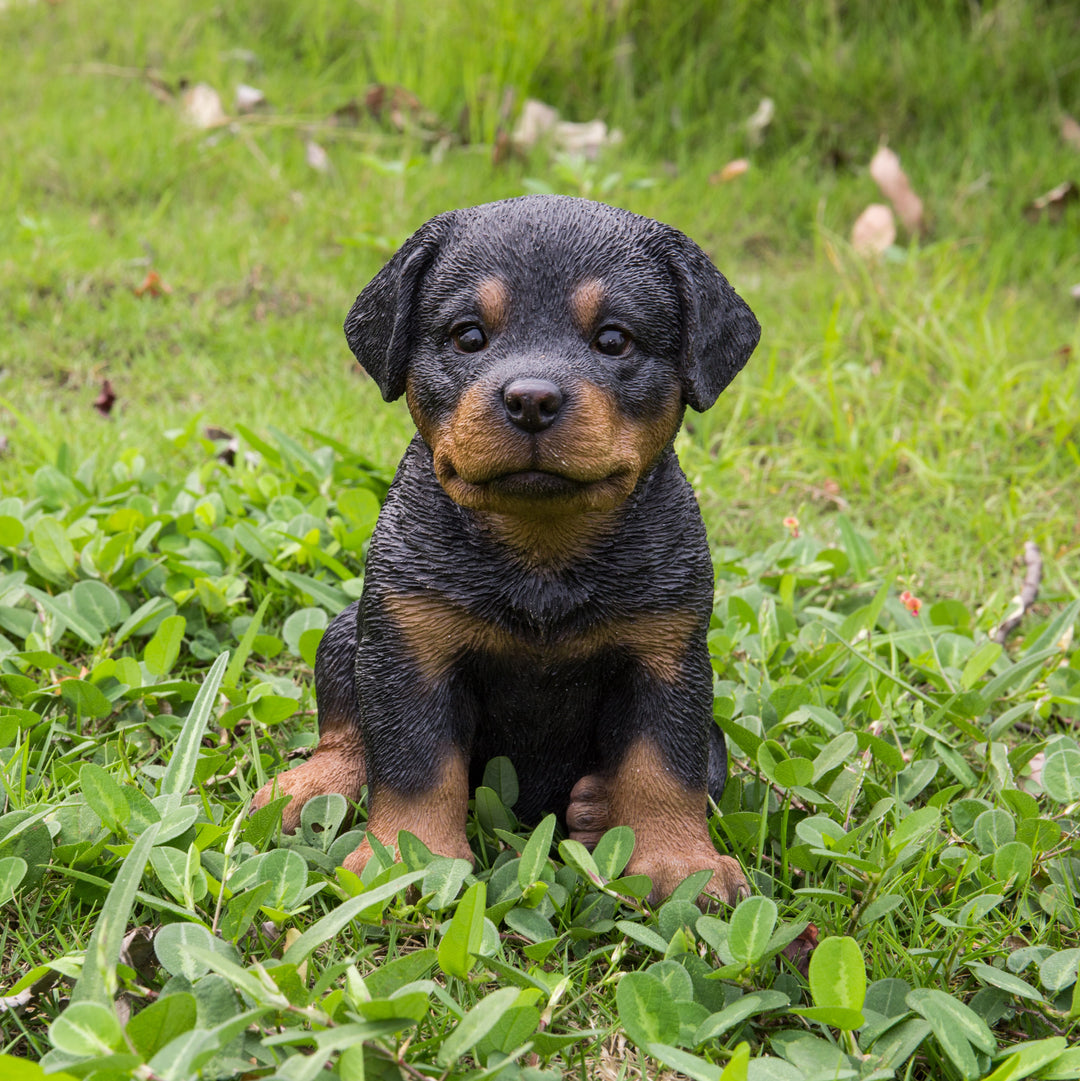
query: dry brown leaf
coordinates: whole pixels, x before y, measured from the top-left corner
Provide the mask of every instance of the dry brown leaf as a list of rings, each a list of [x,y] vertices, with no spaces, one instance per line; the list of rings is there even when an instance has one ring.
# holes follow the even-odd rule
[[[751,146],[759,146],[763,140],[765,130],[772,121],[775,115],[775,104],[771,98],[766,97],[762,99],[756,110],[746,122],[746,127]]]
[[[186,120],[196,128],[207,129],[218,127],[228,122],[228,118],[224,111],[219,94],[208,84],[200,82],[184,90],[181,99],[182,114]]]
[[[1026,218],[1031,222],[1036,222],[1045,214],[1052,223],[1060,221],[1068,204],[1080,197],[1080,193],[1075,182],[1071,181],[1065,181],[1034,200],[1024,211]]]
[[[242,83],[237,85],[235,95],[235,108],[238,114],[248,114],[254,112],[266,104],[266,97],[262,91],[252,86]]]
[[[134,288],[133,292],[137,297],[150,296],[155,298],[172,292],[171,287],[163,281],[158,273],[153,270],[149,270],[141,284]]]
[[[899,157],[887,147],[881,147],[875,154],[870,164],[870,174],[884,195],[888,198],[905,228],[913,234],[920,233],[924,231],[923,202],[914,192],[906,175],[901,167]]]
[[[880,255],[896,241],[896,227],[894,217],[890,208],[883,204],[871,204],[860,215],[853,226],[851,240],[852,246],[857,253],[865,257]]]
[[[92,406],[104,417],[108,417],[111,413],[114,404],[116,400],[116,395],[109,379],[104,379],[99,393]]]
[[[312,168],[321,173],[328,173],[331,168],[331,162],[328,154],[324,148],[312,139],[308,139],[305,143],[305,157],[307,162]]]
[[[726,183],[743,175],[750,169],[750,163],[746,158],[741,158],[730,161],[717,172],[712,174],[709,178],[709,184]]]
[[[587,160],[595,160],[602,148],[615,145],[622,141],[622,133],[617,130],[609,130],[606,124],[598,119],[581,123],[560,120],[557,110],[535,99],[527,99],[511,138],[512,147],[523,153],[531,149],[544,137],[549,137],[553,148],[566,153],[583,155]]]
[[[1067,114],[1063,114],[1060,124],[1060,130],[1061,136],[1065,143],[1077,150],[1080,150],[1080,124],[1071,116]]]

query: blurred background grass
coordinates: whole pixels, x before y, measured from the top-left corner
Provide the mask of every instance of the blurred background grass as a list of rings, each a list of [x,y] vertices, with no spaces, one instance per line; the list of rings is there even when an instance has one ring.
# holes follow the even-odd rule
[[[592,196],[671,222],[700,242],[756,310],[765,332],[753,361],[710,414],[692,416],[678,446],[717,545],[746,549],[776,537],[787,514],[827,537],[840,510],[871,536],[880,559],[917,589],[987,602],[1013,592],[1022,540],[1036,538],[1047,556],[1048,592],[1076,594],[1080,577],[1080,339],[1070,287],[1080,281],[1080,214],[1075,203],[1031,222],[1023,211],[1037,196],[1080,173],[1080,149],[1062,137],[1062,118],[1080,114],[1080,10],[1073,2],[687,2],[372,2],[111,4],[12,0],[0,12],[3,151],[0,160],[0,432],[6,439],[0,482],[12,494],[66,442],[74,459],[107,471],[118,456],[138,449],[154,469],[179,477],[192,459],[183,436],[207,425],[320,429],[392,468],[412,427],[403,405],[387,406],[353,366],[339,327],[351,300],[399,242],[429,216],[445,209],[543,189]],[[865,205],[882,199],[866,168],[882,141],[895,150],[927,207],[925,238],[904,235],[879,263],[855,256],[846,239]],[[602,119],[624,138],[591,162],[540,145],[522,156],[504,153],[506,138],[529,96],[550,103],[568,120]],[[237,84],[256,85],[268,98],[260,114],[206,132],[184,122],[183,89],[201,81],[215,88],[230,115]],[[402,126],[364,106],[374,84],[411,94]],[[746,123],[767,97],[775,113],[758,142]],[[107,420],[91,404],[108,378],[118,398]],[[745,156],[751,168],[729,183],[714,182],[723,164]],[[151,268],[172,292],[135,295]],[[309,164],[309,142],[326,151],[326,172]]]

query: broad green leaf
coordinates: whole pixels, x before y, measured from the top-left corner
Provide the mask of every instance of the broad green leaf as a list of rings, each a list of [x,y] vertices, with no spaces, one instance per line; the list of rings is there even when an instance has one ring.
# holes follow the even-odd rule
[[[423,877],[424,871],[406,872],[380,887],[373,887],[346,901],[317,921],[288,947],[282,957],[282,963],[300,965],[316,949],[335,936],[355,918],[369,918],[378,919],[378,913],[392,898]]]
[[[468,860],[437,857],[425,867],[421,891],[424,895],[431,894],[426,906],[433,911],[440,911],[448,907],[457,898],[462,886],[473,870]]]
[[[1054,953],[1043,960],[1039,968],[1040,982],[1049,993],[1056,994],[1074,984],[1080,977],[1080,948],[1071,948]]]
[[[995,1058],[998,1068],[1012,1066],[1012,1071],[1006,1075],[1011,1081],[1018,1081],[1036,1074],[1043,1076],[1039,1071],[1056,1063],[1067,1049],[1069,1043],[1065,1037],[1053,1037],[1034,1041],[1029,1041],[1009,1047]]]
[[[101,581],[89,580],[77,582],[73,587],[70,594],[73,606],[88,623],[92,624],[99,633],[104,634],[118,625],[131,614],[129,605],[117,592]]]
[[[992,1056],[997,1050],[996,1040],[984,1020],[963,1003],[944,992],[933,989],[921,988],[911,991],[907,997],[909,1007],[926,1019],[944,1052],[966,1081],[977,1081],[979,1070],[973,1049]]]
[[[1014,841],[1000,847],[994,854],[992,862],[994,877],[1000,888],[1011,881],[1025,882],[1030,878],[1033,866],[1033,857],[1030,847],[1019,841]]]
[[[926,806],[914,811],[903,819],[888,840],[890,849],[894,852],[898,852],[910,844],[920,840],[928,833],[937,828],[941,818],[941,813],[937,808]]]
[[[271,882],[271,891],[264,903],[275,909],[288,910],[298,904],[307,882],[307,867],[303,858],[295,852],[288,849],[278,849],[267,854],[260,864],[256,883]]]
[[[26,875],[28,868],[27,862],[19,856],[7,856],[0,858],[0,904],[3,904],[14,896],[16,890]]]
[[[764,990],[746,994],[721,1011],[711,1014],[698,1028],[693,1041],[695,1045],[699,1045],[710,1039],[717,1038],[747,1019],[760,1014],[788,1006],[790,1001],[788,995],[778,991]]]
[[[108,1054],[123,1047],[123,1034],[119,1021],[113,1008],[97,1001],[72,1002],[49,1026],[49,1036],[52,1044],[60,1050],[85,1058],[94,1058]]]
[[[128,1022],[125,1029],[128,1038],[146,1062],[173,1039],[195,1027],[197,1014],[195,997],[188,993],[174,993],[161,998],[133,1016]]]
[[[214,935],[201,924],[176,922],[166,925],[159,930],[154,939],[154,951],[162,966],[173,976],[181,975],[192,981],[209,972],[211,966],[197,956],[196,950],[215,952],[232,960],[240,960],[235,947]]]
[[[1036,989],[1026,982],[1013,974],[983,963],[973,962],[968,962],[967,967],[979,980],[1013,995],[1038,1002],[1044,1002],[1043,997]]]
[[[815,1006],[811,1007],[793,1009],[789,1012],[815,1022],[844,1031],[852,1031],[862,1027],[865,1023],[865,1018],[862,1011],[839,1006]]]
[[[468,888],[462,897],[453,916],[447,925],[438,947],[438,960],[440,968],[449,975],[466,978],[476,959],[475,955],[479,952],[482,940],[486,897],[486,882],[478,882]]]
[[[553,814],[545,817],[533,831],[525,845],[517,868],[517,879],[519,887],[523,890],[539,880],[541,872],[548,863],[556,818]]]
[[[510,759],[504,756],[499,756],[490,760],[485,767],[482,781],[482,785],[493,790],[505,807],[512,808],[517,802],[519,795],[519,785],[516,771]]]
[[[1080,751],[1069,746],[1062,749],[1053,751],[1046,757],[1042,772],[1042,786],[1047,795],[1060,804],[1068,804],[1080,800]]]
[[[164,618],[144,648],[144,662],[148,670],[154,675],[160,677],[170,672],[178,659],[186,627],[186,619],[178,614]]]
[[[82,766],[79,776],[80,787],[88,805],[92,808],[106,827],[116,834],[123,835],[125,827],[130,817],[131,807],[120,784],[103,768],[93,763],[87,763]]]
[[[488,995],[464,1015],[439,1049],[436,1059],[439,1064],[449,1067],[470,1050],[493,1028],[505,1012],[515,1004],[521,991],[516,988],[503,988]]]
[[[858,944],[853,938],[845,936],[832,936],[821,940],[811,955],[809,967],[809,984],[814,1005],[820,1007],[839,1007],[853,1011],[860,1011],[864,1004],[867,984],[865,966]]]
[[[975,821],[974,830],[976,843],[983,854],[993,853],[1001,846],[1013,841],[1016,831],[1016,824],[1012,815],[1006,810],[998,808],[982,812]]]
[[[723,1081],[726,1071],[700,1057],[662,1042],[651,1042],[645,1049],[653,1057],[663,1064],[696,1081]],[[745,1080],[745,1069],[741,1076]],[[733,1073],[731,1077],[739,1076]]]
[[[737,961],[753,965],[763,959],[767,945],[775,927],[777,918],[777,907],[771,900],[757,895],[743,900],[732,914],[729,926],[728,947]]]
[[[105,900],[90,939],[81,975],[71,993],[71,1002],[92,1001],[110,1005],[117,986],[116,969],[130,912],[151,850],[157,838],[159,826],[154,823],[140,835],[125,858]]]
[[[190,786],[193,778],[203,735],[212,712],[228,659],[228,651],[219,656],[205,676],[172,752],[167,771],[161,783],[160,794],[173,797],[177,803]]]
[[[994,664],[1003,653],[1003,647],[995,641],[985,641],[974,650],[966,662],[961,675],[960,685],[963,690],[970,690],[978,681]]]
[[[53,517],[46,515],[38,519],[31,528],[31,543],[38,557],[49,571],[58,578],[74,573],[76,553],[61,523]]]
[[[605,831],[592,853],[594,862],[602,876],[608,880],[616,879],[626,867],[633,853],[635,842],[634,832],[629,826],[616,826]]]
[[[282,631],[282,635],[291,653],[297,656],[301,656],[300,647],[300,638],[303,633],[311,629],[323,630],[327,627],[329,620],[327,613],[323,608],[309,607],[295,610],[286,618]]]
[[[63,700],[71,705],[80,716],[94,718],[107,717],[113,710],[113,705],[105,695],[94,684],[78,679],[66,679],[61,682],[60,689]]]
[[[600,885],[603,881],[592,855],[584,845],[572,839],[568,839],[561,842],[559,846],[559,852],[564,862],[570,866],[587,880]]]
[[[813,781],[815,772],[813,762],[805,758],[791,758],[776,762],[773,773],[777,784],[784,788],[809,785]]]
[[[639,1048],[646,1049],[653,1043],[672,1044],[678,1040],[680,1028],[679,1013],[676,1002],[667,988],[657,977],[645,972],[628,972],[620,979],[616,989],[616,1002],[620,1023],[628,1035]]]

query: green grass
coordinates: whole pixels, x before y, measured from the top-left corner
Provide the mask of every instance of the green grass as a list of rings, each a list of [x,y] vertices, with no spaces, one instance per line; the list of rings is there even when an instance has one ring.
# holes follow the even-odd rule
[[[89,1060],[120,1053],[98,1076],[194,1077],[196,1043],[206,1048],[205,1075],[317,1076],[319,1065],[263,1038],[310,1030],[354,1047],[327,1053],[337,1076],[434,1076],[656,1075],[659,1060],[696,1077],[746,1078],[739,1043],[760,1057],[749,1078],[837,1076],[837,1053],[855,1077],[986,1078],[993,1049],[1076,1037],[1079,658],[1072,637],[1080,588],[1080,332],[1070,287],[1080,281],[1076,204],[1058,222],[1024,218],[1031,199],[1077,173],[1078,153],[1057,134],[1062,113],[1080,116],[1080,17],[1071,3],[568,3],[448,3],[32,4],[15,1],[0,12],[5,117],[0,189],[0,761],[1,994],[23,998],[0,1016],[0,1050],[87,1074]],[[333,800],[295,844],[276,836],[276,812],[242,823],[243,799],[313,737],[309,664],[320,627],[357,591],[374,505],[413,428],[402,403],[387,406],[353,364],[339,326],[353,297],[404,237],[435,212],[533,190],[588,194],[673,223],[702,243],[755,310],[765,330],[758,353],[710,413],[691,416],[677,446],[704,509],[719,576],[713,646],[717,712],[736,759],[716,835],[750,870],[757,896],[741,914],[701,920],[683,898],[650,913],[619,878],[622,839],[590,857],[518,828],[503,773],[473,810],[475,877],[412,848],[404,865],[371,866],[371,912],[331,933],[335,912],[363,911],[361,883],[334,874],[334,844],[352,844]],[[865,167],[882,139],[898,152],[929,213],[930,232],[867,264],[846,243],[854,217],[880,196]],[[580,121],[599,115],[625,135],[592,164],[540,150],[495,166],[490,142],[530,94]],[[144,68],[168,88],[205,80],[230,99],[241,80],[268,94],[267,114],[205,134],[150,92]],[[869,998],[841,998],[777,957],[780,932],[814,922],[831,971],[867,969]],[[374,81],[404,84],[424,105],[421,126],[404,133],[365,114],[355,127],[331,119]],[[1004,654],[986,641],[1017,589],[1021,544],[1037,540],[1046,563],[1041,601]],[[1015,1076],[1080,1077],[1053,1044],[1030,1049]],[[168,927],[149,963],[119,952],[117,926]],[[211,423],[241,436],[239,465],[226,467],[202,432]],[[208,713],[193,700],[223,650],[235,658]],[[767,95],[777,111],[760,147],[750,145],[744,123]],[[724,162],[745,154],[752,168],[730,184],[709,183]],[[333,169],[322,175],[305,163],[306,137],[326,147]],[[134,294],[151,266],[172,290],[159,298]],[[91,405],[106,378],[118,396],[108,420]],[[925,601],[917,620],[895,598],[906,587]],[[838,1008],[870,1010],[853,1035]],[[787,1013],[788,1006],[825,1008],[824,1023]],[[483,889],[489,925],[469,938]],[[199,752],[190,778],[162,773]],[[135,1020],[112,1010],[113,978]],[[393,890],[404,873],[417,874],[419,894]]]

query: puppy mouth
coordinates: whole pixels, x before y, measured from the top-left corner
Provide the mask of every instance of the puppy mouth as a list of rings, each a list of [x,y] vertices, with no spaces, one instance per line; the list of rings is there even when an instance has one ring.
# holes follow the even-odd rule
[[[523,498],[539,500],[568,498],[590,487],[595,482],[578,480],[561,474],[539,469],[527,469],[518,471],[512,471],[495,476],[481,483],[492,495],[513,498]]]

